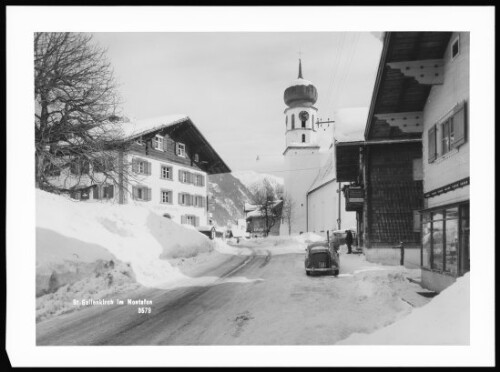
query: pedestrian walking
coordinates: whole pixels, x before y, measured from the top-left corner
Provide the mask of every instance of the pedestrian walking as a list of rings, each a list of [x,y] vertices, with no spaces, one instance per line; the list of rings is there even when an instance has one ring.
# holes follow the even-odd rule
[[[347,254],[352,254],[352,250],[353,238],[352,232],[349,230],[345,230],[346,234],[345,240],[348,250]]]

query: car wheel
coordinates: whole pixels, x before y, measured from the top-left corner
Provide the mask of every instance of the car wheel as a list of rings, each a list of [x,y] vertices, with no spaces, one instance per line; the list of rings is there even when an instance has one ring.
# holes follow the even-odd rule
[[[338,270],[334,270],[333,274],[334,276],[338,276],[339,274],[339,270],[337,269]]]

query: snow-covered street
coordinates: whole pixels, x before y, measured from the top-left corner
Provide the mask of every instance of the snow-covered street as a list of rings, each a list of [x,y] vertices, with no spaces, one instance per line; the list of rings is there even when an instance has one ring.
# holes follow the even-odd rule
[[[99,344],[122,345],[207,345],[258,344],[263,345],[334,344],[354,333],[368,333],[387,325],[408,314],[414,306],[420,306],[430,300],[416,293],[424,290],[406,278],[418,276],[418,271],[367,263],[362,256],[341,254],[341,273],[338,277],[328,276],[305,276],[303,263],[304,255],[300,251],[305,245],[263,240],[257,244],[244,242],[231,250],[245,252],[241,255],[214,253],[202,266],[206,271],[197,275],[220,278],[208,284],[178,287],[174,289],[144,289],[120,297],[152,300],[151,314],[139,314],[136,306],[96,306],[76,312],[59,316],[37,324],[37,345],[92,345]]]

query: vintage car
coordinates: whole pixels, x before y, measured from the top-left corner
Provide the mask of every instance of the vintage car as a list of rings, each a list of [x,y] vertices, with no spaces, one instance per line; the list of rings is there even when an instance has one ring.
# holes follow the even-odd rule
[[[319,242],[315,242],[308,245],[306,249],[305,266],[306,275],[313,273],[330,273],[336,276],[339,274],[339,256],[336,247],[332,242],[323,241]]]

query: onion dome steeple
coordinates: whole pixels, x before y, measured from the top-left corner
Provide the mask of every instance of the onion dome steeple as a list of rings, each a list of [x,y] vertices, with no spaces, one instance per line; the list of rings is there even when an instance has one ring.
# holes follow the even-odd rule
[[[303,106],[312,106],[317,100],[317,90],[313,83],[309,81],[304,79],[302,73],[302,68],[301,59],[299,59],[299,69],[298,78],[291,83],[286,89],[284,93],[284,100],[286,105],[290,107]]]

